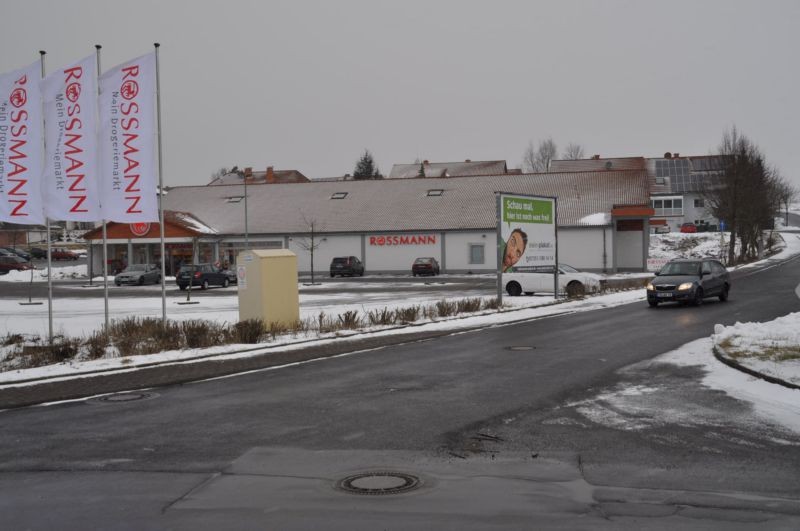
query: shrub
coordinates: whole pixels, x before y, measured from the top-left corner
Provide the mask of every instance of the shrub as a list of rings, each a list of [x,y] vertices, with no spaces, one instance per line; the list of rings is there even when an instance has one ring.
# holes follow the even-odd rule
[[[189,320],[181,322],[180,326],[183,336],[185,344],[188,348],[204,348],[219,345],[225,343],[228,335],[226,327],[215,322],[202,320]]]
[[[8,333],[3,341],[2,346],[8,346],[18,344],[24,342],[24,336],[20,334],[16,333]]]
[[[341,329],[356,329],[361,325],[361,320],[358,315],[358,311],[347,311],[342,314],[339,314],[338,318]]]
[[[251,344],[258,343],[265,334],[267,330],[265,323],[259,319],[247,319],[249,320],[240,321],[235,324],[233,337],[235,342]]]
[[[495,297],[495,298],[488,299],[483,301],[482,305],[483,309],[488,310],[496,310],[500,308],[499,300]]]
[[[87,352],[87,358],[93,360],[102,358],[106,355],[107,347],[109,346],[110,342],[108,335],[102,331],[96,331],[87,338],[85,345]]]
[[[113,321],[109,327],[109,337],[118,350],[120,355],[124,357],[178,349],[184,345],[180,326],[176,322],[168,321],[165,326],[159,318],[147,318],[131,317]]]
[[[469,298],[457,301],[456,306],[456,313],[473,313],[479,311],[481,308],[481,298]]]
[[[403,308],[395,310],[395,320],[405,324],[416,321],[419,317],[421,310],[420,306],[416,305],[411,307]]]
[[[396,314],[392,311],[386,307],[381,310],[370,310],[367,315],[370,325],[391,325],[395,324],[396,320]]]
[[[446,317],[455,314],[457,307],[456,303],[445,301],[447,300],[440,300],[436,304],[437,313],[439,317]]]

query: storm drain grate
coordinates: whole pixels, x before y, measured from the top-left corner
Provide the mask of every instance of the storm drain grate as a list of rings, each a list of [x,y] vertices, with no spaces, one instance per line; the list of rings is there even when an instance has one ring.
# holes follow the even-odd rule
[[[398,494],[415,490],[421,486],[421,480],[413,475],[399,472],[389,471],[378,471],[358,474],[346,477],[336,483],[336,488],[349,493],[365,495],[387,495]]]
[[[104,396],[91,400],[92,402],[105,403],[124,403],[148,399],[156,397],[158,395],[154,393],[133,392],[135,393],[120,393]]]
[[[506,347],[507,350],[514,351],[528,351],[535,350],[536,347],[532,346],[522,345],[518,345],[520,346],[512,346]]]

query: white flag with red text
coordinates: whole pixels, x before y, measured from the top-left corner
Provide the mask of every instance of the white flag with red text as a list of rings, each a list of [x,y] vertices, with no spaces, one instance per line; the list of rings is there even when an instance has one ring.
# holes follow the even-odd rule
[[[43,208],[41,184],[42,156],[42,102],[39,84],[40,78],[40,63],[35,63],[24,68],[5,74],[0,74],[0,222],[6,222],[30,225],[45,223]]]
[[[101,193],[100,200],[103,219],[124,223],[155,222],[159,221],[157,195],[156,110],[155,52],[114,67],[100,77],[100,189]]]
[[[41,84],[44,101],[45,139],[46,152],[42,184],[45,201],[45,213],[49,219],[91,222],[101,220],[98,180],[97,126],[97,73],[95,56],[89,56],[75,64],[55,71],[44,79]]]

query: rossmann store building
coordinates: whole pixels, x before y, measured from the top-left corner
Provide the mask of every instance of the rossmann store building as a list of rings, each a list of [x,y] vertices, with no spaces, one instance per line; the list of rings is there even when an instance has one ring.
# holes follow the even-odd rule
[[[300,273],[311,272],[312,233],[315,272],[327,273],[332,257],[357,256],[365,265],[366,273],[409,274],[413,260],[419,257],[435,257],[444,273],[487,273],[496,271],[496,192],[558,197],[559,261],[589,271],[645,271],[649,244],[649,218],[654,214],[649,205],[648,175],[642,170],[618,171],[488,175],[484,176],[259,184],[245,187],[238,184],[171,188],[164,199],[168,274],[183,262],[234,262],[237,254],[248,246],[253,249],[288,249],[297,254]],[[159,262],[158,223],[145,228],[111,223],[108,229],[112,259],[127,263]],[[101,268],[101,229],[96,229],[85,236],[91,241],[92,268]]]

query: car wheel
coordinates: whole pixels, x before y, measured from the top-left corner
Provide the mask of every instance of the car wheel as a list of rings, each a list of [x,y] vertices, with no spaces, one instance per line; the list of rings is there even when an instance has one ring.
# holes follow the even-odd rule
[[[181,291],[187,290],[186,289],[187,286],[184,285],[180,285],[178,286]]]
[[[229,281],[226,277],[223,281],[223,288],[227,288],[229,285]]]
[[[121,282],[115,282],[115,285],[119,287],[120,285],[121,287]]]
[[[207,290],[209,286],[209,284],[208,280],[203,280],[201,287],[202,290]]]
[[[719,296],[719,300],[723,302],[727,301],[729,296],[729,285],[725,284],[722,291]]]
[[[699,306],[703,304],[703,300],[704,294],[702,288],[698,287],[695,292],[695,293],[694,297],[692,301],[692,305],[697,306]]]
[[[573,298],[584,297],[586,292],[585,287],[581,282],[576,281],[572,281],[567,285],[566,290],[568,298]]]
[[[415,277],[417,276],[417,274],[412,272],[412,276]]]
[[[139,277],[138,284],[139,285],[141,286],[144,285],[144,277],[142,276],[143,277]]]
[[[160,285],[162,283],[162,279],[160,275],[156,278],[155,284]]]
[[[335,274],[333,273],[331,273],[330,276],[331,278],[335,278]]]
[[[650,307],[655,308],[658,306],[659,302],[655,300],[648,300],[648,303]]]
[[[513,281],[506,284],[506,289],[507,293],[511,296],[520,296],[522,292],[522,289],[519,283]]]

